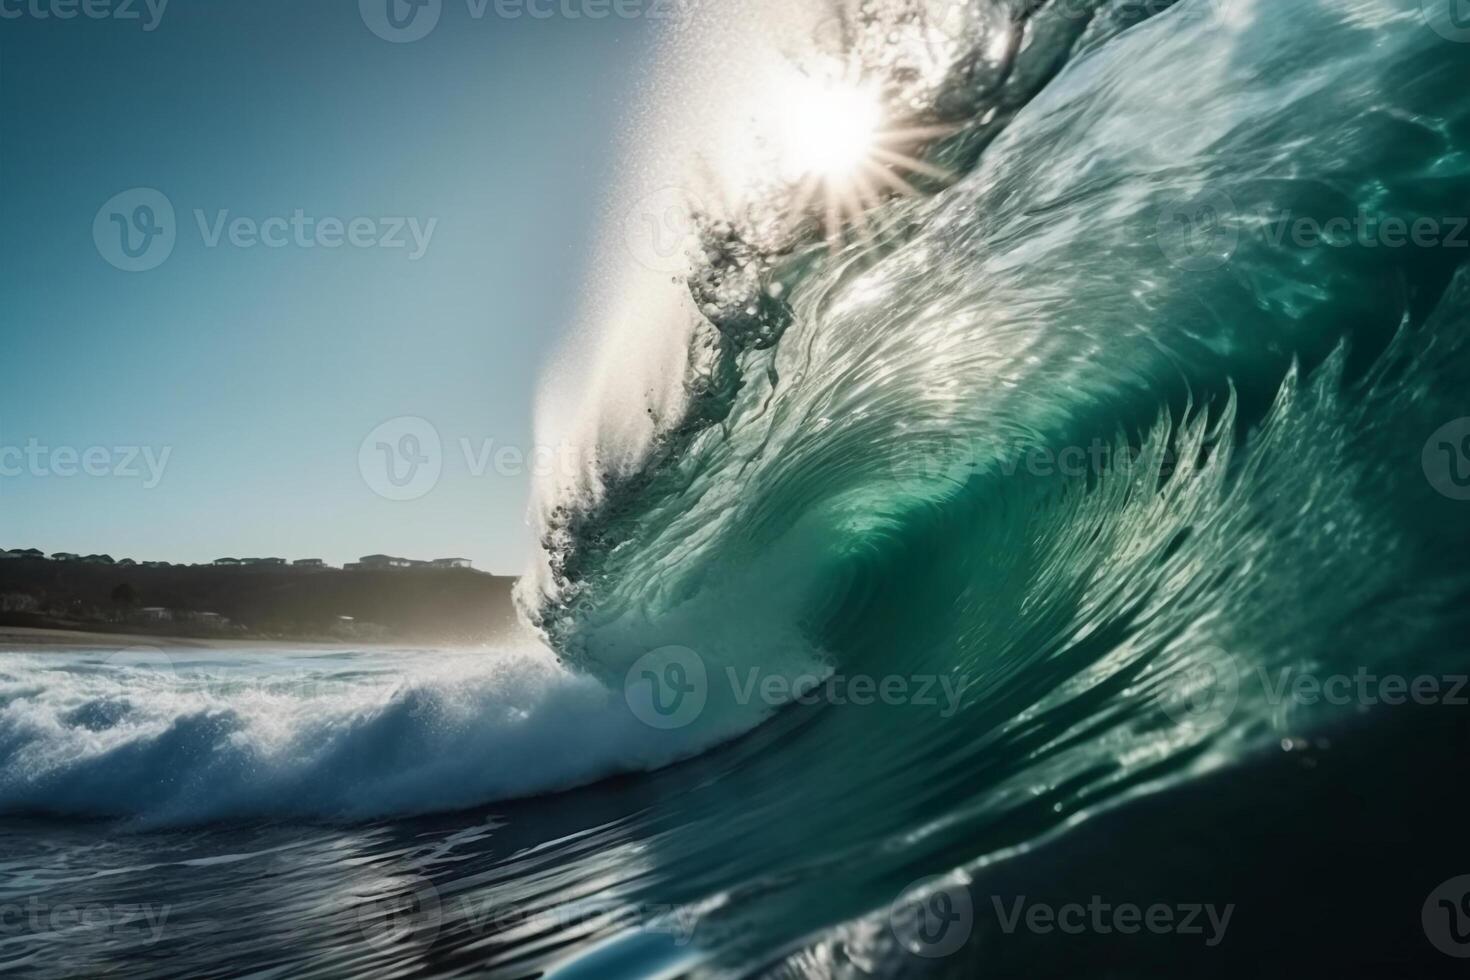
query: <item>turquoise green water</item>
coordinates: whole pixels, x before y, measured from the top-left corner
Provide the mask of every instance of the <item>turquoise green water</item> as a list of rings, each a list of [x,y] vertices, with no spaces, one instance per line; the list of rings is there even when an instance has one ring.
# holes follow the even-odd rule
[[[552,562],[527,602],[568,660],[617,680],[663,643],[648,680],[667,708],[698,667],[709,699],[689,728],[730,718],[752,663],[768,675],[951,679],[963,692],[959,709],[824,703],[782,715],[751,738],[761,748],[722,781],[735,818],[698,810],[731,846],[764,828],[767,899],[747,911],[760,938],[808,936],[864,912],[839,933],[849,956],[896,970],[883,910],[921,872],[960,882],[995,858],[1063,833],[1079,819],[1276,751],[1320,751],[1335,729],[1383,709],[1371,686],[1344,698],[1293,694],[1284,684],[1363,674],[1452,677],[1463,671],[1466,519],[1462,501],[1466,236],[1469,49],[1453,40],[1449,11],[1410,2],[1185,3],[1117,34],[1130,18],[1097,16],[1082,26],[1039,10],[1014,61],[974,65],[941,106],[963,105],[976,121],[929,151],[964,175],[923,201],[888,203],[892,226],[833,255],[821,243],[762,250],[759,227],[717,226],[695,280],[706,321],[695,328],[691,408],[650,449],[650,462],[587,506],[573,493],[547,521]],[[818,943],[792,972],[832,973],[832,946]]]
[[[969,171],[934,196],[888,203],[889,229],[833,253],[819,243],[762,251],[739,222],[714,229],[693,289],[713,301],[693,335],[693,399],[631,476],[609,475],[594,502],[569,491],[547,520],[548,570],[522,590],[531,614],[569,662],[619,683],[651,648],[679,647],[652,666],[668,696],[698,668],[707,705],[685,728],[718,730],[747,720],[739,689],[752,667],[781,679],[858,675],[949,678],[965,694],[953,717],[832,711],[822,726],[852,726],[822,758],[892,759],[883,786],[909,800],[998,761],[1011,738],[1035,739],[1016,771],[987,782],[978,809],[1049,799],[1056,823],[1147,782],[1190,776],[1334,720],[1344,705],[1284,703],[1265,681],[1281,673],[1455,668],[1465,520],[1458,491],[1465,301],[1468,52],[1415,2],[1183,4],[1116,35],[1101,14],[1084,27],[1038,13],[1014,62],[969,72],[962,93],[977,122],[928,151]],[[1225,677],[1230,709],[1200,707],[1201,678]],[[950,746],[929,768],[914,761],[936,743]]]
[[[883,225],[832,250],[810,225],[776,235],[755,216],[711,214],[705,251],[674,285],[698,313],[639,353],[688,365],[676,411],[615,398],[638,377],[604,378],[584,399],[605,450],[579,479],[540,488],[545,554],[520,599],[563,667],[509,652],[423,670],[421,654],[302,655],[279,690],[268,657],[209,666],[31,658],[6,665],[0,726],[0,791],[11,900],[169,903],[176,923],[155,942],[34,929],[3,944],[12,968],[128,975],[879,976],[1004,974],[1156,976],[1448,969],[1431,890],[1467,869],[1457,834],[1470,508],[1467,323],[1470,312],[1470,25],[1417,0],[978,5],[968,39],[923,86],[905,69],[912,5],[875,5],[830,37],[947,133],[920,148],[954,177],[872,207]],[[1218,917],[1200,932],[1060,934],[1005,926],[1017,898],[1086,905],[1094,895]],[[612,439],[626,413],[654,419],[636,453]]]

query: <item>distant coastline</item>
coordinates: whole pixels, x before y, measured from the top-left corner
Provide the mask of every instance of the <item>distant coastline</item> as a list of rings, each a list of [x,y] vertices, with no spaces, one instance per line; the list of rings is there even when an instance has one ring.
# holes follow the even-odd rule
[[[300,642],[338,644],[392,643],[477,644],[515,630],[516,620],[510,594],[514,579],[475,571],[462,559],[416,562],[384,555],[369,556],[342,569],[314,560],[288,564],[284,559],[223,559],[207,565],[178,565],[160,562],[113,561],[109,556],[45,555],[34,551],[0,553],[0,650],[8,645],[2,631],[20,629],[34,641],[37,631],[201,641]]]

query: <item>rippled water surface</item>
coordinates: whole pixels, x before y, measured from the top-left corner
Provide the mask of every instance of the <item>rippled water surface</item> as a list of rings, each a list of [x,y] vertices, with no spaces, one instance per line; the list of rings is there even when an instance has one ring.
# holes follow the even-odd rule
[[[1454,827],[1465,725],[1452,693],[1465,668],[1470,283],[1454,231],[1470,200],[1470,52],[1438,6],[1413,0],[1188,0],[1175,4],[977,2],[940,31],[916,3],[871,4],[813,42],[774,43],[791,24],[758,3],[722,37],[733,60],[841,51],[925,132],[913,194],[872,195],[862,220],[834,235],[779,187],[721,214],[709,187],[690,267],[621,295],[578,368],[576,410],[546,421],[597,447],[574,477],[537,487],[542,549],[518,596],[537,639],[482,651],[10,654],[0,661],[0,964],[45,975],[970,976],[979,972],[1161,976],[1354,970],[1424,976],[1453,965],[1455,897],[1433,898],[1470,864]],[[1165,906],[1173,926],[1129,938],[1095,925],[1077,934],[1014,926],[1011,908],[1088,902]],[[718,81],[698,30],[677,49],[691,90]]]

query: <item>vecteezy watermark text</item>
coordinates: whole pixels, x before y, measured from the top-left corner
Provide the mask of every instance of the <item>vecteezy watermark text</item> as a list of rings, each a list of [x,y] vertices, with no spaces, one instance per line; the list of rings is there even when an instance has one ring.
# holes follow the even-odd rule
[[[352,681],[327,671],[305,667],[279,666],[268,672],[242,672],[229,666],[214,664],[194,658],[179,658],[156,646],[140,645],[125,648],[110,654],[102,660],[103,668],[123,677],[125,683],[141,683],[152,689],[166,690],[177,696],[204,696],[221,700],[240,700],[246,698],[289,698],[300,701],[315,698],[337,698],[361,687]]]
[[[53,934],[82,930],[92,933],[104,932],[114,939],[150,946],[161,940],[172,908],[166,904],[138,903],[113,904],[93,903],[47,903],[34,896],[23,902],[0,903],[0,936],[13,937],[29,934]]]
[[[295,208],[288,213],[261,217],[235,214],[229,209],[195,209],[191,213],[202,246],[211,250],[226,246],[239,249],[377,249],[406,252],[408,261],[419,261],[427,252],[440,219],[408,216],[362,216],[344,217],[311,214],[305,208]],[[177,243],[179,228],[172,200],[154,188],[133,188],[113,196],[99,208],[93,223],[93,242],[104,260],[122,271],[141,272],[159,267],[170,257]]]
[[[638,19],[661,20],[675,18],[688,0],[465,0],[466,12],[471,20],[479,21],[491,16],[500,20],[517,20],[523,18],[540,21],[556,19],[571,20]],[[393,43],[409,43],[427,37],[437,26],[444,12],[445,0],[359,0],[359,13],[364,24],[377,37]]]
[[[968,679],[954,674],[875,675],[842,673],[802,673],[794,675],[763,671],[758,665],[741,669],[730,665],[712,674],[699,654],[688,647],[673,645],[655,649],[638,658],[624,674],[624,697],[630,709],[639,720],[658,729],[679,729],[697,720],[711,696],[711,676],[727,685],[718,692],[721,699],[743,706],[758,703],[773,708],[789,705],[907,706],[937,710],[940,717],[948,719],[958,712]]]
[[[386,499],[399,501],[416,500],[435,489],[446,465],[446,450],[438,427],[420,416],[400,416],[377,425],[364,439],[359,448],[359,472],[370,490]],[[466,472],[475,479],[493,476],[514,478],[576,475],[584,463],[584,452],[571,442],[541,443],[528,446],[489,438],[458,437],[456,444]]]
[[[1470,675],[1430,675],[1377,674],[1361,666],[1351,674],[1339,673],[1323,675],[1296,671],[1288,666],[1270,675],[1262,667],[1257,670],[1269,704],[1278,705],[1289,701],[1306,706],[1321,704],[1336,706],[1360,705],[1366,707],[1414,704],[1422,706],[1438,705],[1465,706],[1470,703],[1467,692],[1470,687]]]
[[[1173,935],[1199,937],[1206,947],[1214,948],[1223,941],[1236,908],[1235,904],[1112,902],[1095,893],[1086,900],[1055,904],[1031,899],[1026,896],[991,896],[989,902],[1002,934],[1009,936],[1021,931],[1039,935]],[[968,885],[947,876],[920,880],[907,887],[890,909],[889,924],[900,945],[914,955],[936,959],[956,953],[967,943],[973,931],[977,911]]]
[[[734,694],[735,703],[745,705],[757,700],[767,705],[776,706],[792,703],[807,705],[821,704],[866,706],[881,704],[892,706],[905,705],[939,708],[939,717],[951,718],[958,709],[965,685],[962,678],[947,674],[902,675],[894,674],[881,676],[835,673],[823,677],[813,674],[804,674],[791,678],[778,674],[764,674],[759,667],[750,667],[742,672],[732,666],[724,668],[725,678]]]
[[[217,249],[223,241],[237,248],[253,248],[259,245],[275,249],[288,247],[336,249],[345,246],[356,248],[410,249],[407,258],[415,262],[426,253],[438,222],[436,217],[423,222],[415,217],[356,217],[344,220],[336,217],[315,217],[298,208],[288,216],[274,216],[261,219],[245,216],[231,218],[229,210],[217,210],[211,217],[198,208],[193,212],[204,246]]]
[[[1030,901],[1023,895],[1009,900],[992,895],[991,902],[1003,934],[1010,935],[1021,929],[1034,934],[1096,935],[1128,935],[1139,934],[1201,936],[1206,947],[1216,947],[1223,939],[1235,910],[1234,903],[1219,907],[1211,903],[1154,903],[1143,906],[1132,902],[1111,903],[1099,895],[1092,895],[1086,903],[1070,902],[1057,905]]]
[[[140,21],[144,32],[152,32],[158,28],[170,0],[0,0],[0,20],[18,20],[22,19],[67,21],[81,17],[93,20]]]
[[[1263,237],[1272,247],[1287,244],[1300,248],[1328,247],[1335,248],[1359,247],[1369,249],[1381,247],[1391,249],[1408,247],[1461,249],[1470,247],[1470,216],[1437,217],[1421,216],[1412,219],[1375,213],[1360,209],[1355,215],[1320,218],[1313,216],[1297,216],[1286,210],[1279,210],[1263,216]]]
[[[162,481],[173,447],[131,446],[93,446],[82,448],[71,446],[48,446],[31,436],[23,446],[0,444],[0,477],[72,478],[78,476],[97,478],[141,479],[144,489],[154,489]]]
[[[1459,249],[1470,249],[1470,215],[1402,215],[1360,207],[1352,214],[1303,214],[1290,209],[1262,207],[1253,211],[1241,207],[1224,191],[1207,189],[1169,202],[1158,210],[1155,241],[1170,263],[1187,271],[1212,271],[1232,260],[1244,241],[1256,240],[1269,249]]]
[[[1258,700],[1273,707],[1356,706],[1362,708],[1441,705],[1456,707],[1470,706],[1470,674],[1424,674],[1380,673],[1361,665],[1349,671],[1321,672],[1290,665],[1272,669],[1258,663],[1249,670],[1243,670],[1237,658],[1216,647],[1203,647],[1192,656],[1189,662],[1170,674],[1160,692],[1160,706],[1177,724],[1212,730],[1223,726],[1233,714],[1246,688],[1258,693]]]
[[[667,937],[674,946],[683,947],[691,942],[702,915],[696,907],[653,903],[632,903],[593,899],[542,905],[524,905],[503,902],[493,897],[478,898],[464,894],[447,900],[429,880],[417,874],[400,878],[379,894],[373,895],[351,909],[360,933],[369,944],[384,949],[410,943],[429,946],[447,923],[474,936],[493,935],[515,929],[526,929],[538,935],[601,924],[614,924],[619,927]]]
[[[1143,473],[1146,467],[1150,476],[1169,477],[1181,461],[1170,446],[1154,452],[1146,448],[1094,439],[1087,445],[1048,446],[1029,441],[993,443],[956,432],[938,432],[916,435],[897,441],[885,458],[890,479],[905,490],[915,490],[934,485],[963,485],[978,472],[1008,478],[1020,475],[1044,479],[1056,478],[1069,479]]]

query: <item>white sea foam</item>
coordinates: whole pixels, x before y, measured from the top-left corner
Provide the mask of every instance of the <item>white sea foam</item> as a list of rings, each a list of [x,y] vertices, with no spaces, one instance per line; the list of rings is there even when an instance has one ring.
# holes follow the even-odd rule
[[[348,820],[453,809],[567,788],[619,771],[652,769],[693,753],[757,721],[759,716],[706,712],[697,722],[675,731],[652,728],[630,711],[622,688],[567,670],[542,648],[468,652],[424,651],[283,654],[279,653],[178,654],[143,648],[75,654],[9,655],[0,664],[0,812],[126,817],[149,825],[266,817]]]

